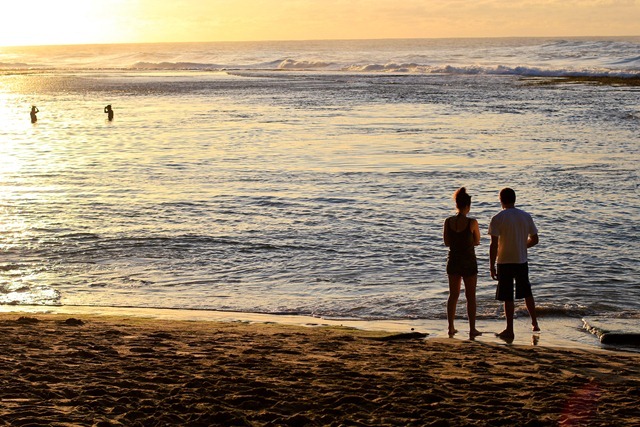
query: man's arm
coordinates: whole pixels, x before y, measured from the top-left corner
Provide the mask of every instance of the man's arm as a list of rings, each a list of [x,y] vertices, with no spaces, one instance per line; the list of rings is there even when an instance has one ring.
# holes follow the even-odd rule
[[[530,248],[538,244],[539,241],[538,234],[530,235],[527,241],[527,248]]]
[[[497,280],[496,262],[498,250],[498,242],[499,236],[491,236],[490,253],[490,272],[492,279]]]

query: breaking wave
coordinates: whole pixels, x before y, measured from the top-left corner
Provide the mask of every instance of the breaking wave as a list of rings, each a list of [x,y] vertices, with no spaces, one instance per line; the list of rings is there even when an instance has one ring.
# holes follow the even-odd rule
[[[606,39],[502,39],[478,41],[462,39],[454,43],[446,40],[390,40],[303,42],[221,44],[217,43],[113,45],[93,46],[70,46],[7,48],[0,49],[0,71],[9,72],[28,70],[124,70],[161,71],[283,71],[298,72],[439,74],[464,75],[505,75],[547,77],[640,77],[639,37]]]
[[[232,71],[317,71],[360,73],[435,74],[466,75],[510,75],[528,77],[599,77],[640,78],[640,70],[582,69],[532,67],[524,66],[487,66],[469,65],[465,66],[441,65],[436,66],[412,63],[363,64],[341,65],[330,62],[287,59],[258,64],[239,66],[202,63],[179,62],[175,63],[167,62],[158,63],[140,62],[133,65],[130,69],[147,70],[171,70]]]

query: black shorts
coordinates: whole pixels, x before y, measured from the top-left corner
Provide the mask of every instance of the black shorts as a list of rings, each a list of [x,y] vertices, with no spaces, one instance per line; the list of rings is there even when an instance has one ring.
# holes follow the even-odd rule
[[[497,269],[498,283],[496,293],[496,299],[502,301],[514,301],[514,280],[515,282],[515,299],[522,299],[532,296],[531,286],[528,275],[528,263],[521,264],[498,264]]]
[[[448,275],[453,275],[465,277],[473,276],[478,274],[478,270],[476,257],[472,254],[471,256],[455,257],[450,255],[447,261],[446,271]]]

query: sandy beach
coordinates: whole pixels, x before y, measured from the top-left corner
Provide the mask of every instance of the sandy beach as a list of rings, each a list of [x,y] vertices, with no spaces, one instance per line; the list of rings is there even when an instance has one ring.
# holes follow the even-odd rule
[[[459,339],[423,338],[408,334],[386,333],[336,327],[310,327],[244,322],[191,322],[129,317],[11,313],[0,315],[0,425],[15,426],[350,426],[452,426],[456,425],[525,426],[640,426],[640,354],[610,351],[505,345]]]

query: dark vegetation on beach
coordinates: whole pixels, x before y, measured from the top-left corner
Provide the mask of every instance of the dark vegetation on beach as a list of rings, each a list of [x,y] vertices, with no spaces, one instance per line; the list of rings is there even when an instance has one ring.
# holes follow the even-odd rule
[[[606,86],[640,86],[640,77],[604,77],[582,76],[576,76],[574,77],[563,77],[535,78],[528,78],[524,79],[528,84],[535,85],[542,85],[573,84],[586,84]]]

